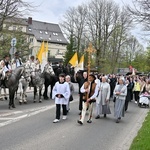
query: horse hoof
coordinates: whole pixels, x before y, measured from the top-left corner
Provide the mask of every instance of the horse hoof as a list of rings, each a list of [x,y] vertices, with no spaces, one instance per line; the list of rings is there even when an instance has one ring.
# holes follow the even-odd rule
[[[50,98],[48,97],[44,97],[44,100],[48,100]]]
[[[36,101],[33,102],[36,103]]]
[[[15,105],[12,105],[12,108],[16,108]]]
[[[19,102],[20,105],[22,105],[22,102]]]
[[[42,103],[42,100],[40,100],[39,103]]]
[[[12,110],[12,106],[7,107],[11,110]]]
[[[27,102],[24,102],[24,104],[27,104]]]
[[[7,100],[7,97],[4,97],[5,100]]]

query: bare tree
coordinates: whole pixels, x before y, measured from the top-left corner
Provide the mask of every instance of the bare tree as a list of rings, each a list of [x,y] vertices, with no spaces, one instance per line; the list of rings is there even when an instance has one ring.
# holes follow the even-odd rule
[[[86,20],[87,10],[86,5],[83,4],[82,6],[78,6],[77,8],[69,8],[67,12],[65,14],[63,19],[65,20],[61,22],[61,26],[63,30],[67,35],[69,37],[72,33],[76,40],[77,50],[77,51],[81,52],[81,42],[84,32]]]
[[[127,7],[127,8],[132,15],[135,21],[144,25],[144,27],[146,30],[150,30],[150,1],[148,0],[134,0],[133,3],[134,7],[128,6]]]
[[[110,40],[111,44],[109,44],[110,46],[110,52],[111,54],[109,58],[108,57],[108,61],[111,65],[111,69],[112,68],[111,72],[114,73],[116,67],[118,63],[118,61],[121,57],[122,59],[122,53],[124,56],[122,49],[122,48],[127,41],[128,34],[128,30],[129,30],[132,24],[132,19],[129,18],[131,17],[127,14],[126,9],[123,8],[123,9],[119,11],[119,15],[117,19],[116,18],[115,27],[115,31],[114,29],[110,38]]]
[[[31,6],[29,3],[25,2],[22,0],[0,0],[0,33],[3,29],[3,25],[5,21],[5,20],[16,17],[17,19],[17,17],[21,17],[30,11],[32,7]]]
[[[118,5],[115,2],[107,0],[92,0],[90,4],[89,2],[89,7],[87,22],[89,29],[89,35],[91,35],[91,38],[97,51],[96,56],[97,60],[95,65],[99,67],[99,71],[104,72],[106,72],[106,64],[108,67],[108,62],[111,66],[111,72],[114,72],[117,64],[121,49],[121,47],[125,41],[124,42],[126,34],[126,33],[129,28],[131,24],[131,21],[129,17],[126,13],[124,9],[120,10]]]
[[[81,49],[81,45],[87,44],[90,40],[93,44],[96,50],[97,50],[95,56],[95,64],[100,72],[109,72],[114,73],[117,67],[118,67],[118,63],[121,59],[122,63],[128,57],[131,51],[131,47],[127,46],[128,44],[133,45],[134,45],[135,40],[130,40],[129,36],[130,30],[132,26],[132,19],[130,15],[126,9],[124,8],[119,8],[119,4],[118,6],[115,2],[108,0],[90,0],[92,1],[86,4],[86,5],[75,8],[70,8],[65,15],[65,19],[62,23],[62,27],[66,30],[64,30],[69,36],[72,32],[77,41],[78,49],[78,50]],[[133,58],[129,58],[130,61]],[[137,46],[134,47],[137,48]]]
[[[96,62],[100,69],[101,68],[105,62],[105,58],[107,54],[108,44],[108,40],[111,35],[112,31],[114,30],[113,26],[114,26],[113,24],[115,16],[115,9],[117,9],[117,5],[114,3],[110,1],[104,0],[92,0],[89,4],[88,6],[89,10],[87,21],[89,32],[91,39],[92,40],[97,51],[96,54],[97,61]]]

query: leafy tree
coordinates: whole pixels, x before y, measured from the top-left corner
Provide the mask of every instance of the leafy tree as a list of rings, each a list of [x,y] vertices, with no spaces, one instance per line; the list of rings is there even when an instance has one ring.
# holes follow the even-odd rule
[[[70,36],[70,40],[67,46],[67,51],[65,52],[64,61],[65,65],[67,65],[70,59],[71,59],[75,52],[75,48],[76,49],[74,40],[73,31],[72,34]]]
[[[1,60],[2,58],[5,54],[9,54],[9,52],[11,48],[11,39],[15,37],[17,39],[17,43],[15,47],[16,49],[16,51],[20,52],[20,57],[28,56],[29,54],[29,44],[30,44],[27,40],[27,35],[20,30],[10,31],[7,29],[3,29],[3,32],[1,32],[2,37],[1,35],[0,46],[1,44],[0,51]]]

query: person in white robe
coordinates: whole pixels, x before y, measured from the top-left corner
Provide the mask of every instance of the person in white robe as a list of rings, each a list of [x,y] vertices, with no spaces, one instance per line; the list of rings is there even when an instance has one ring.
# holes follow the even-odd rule
[[[66,82],[65,81],[65,76],[64,74],[60,74],[59,77],[59,81],[55,83],[55,84],[52,91],[52,99],[56,100],[55,101],[56,107],[56,117],[53,122],[54,123],[56,123],[60,121],[61,110],[61,106],[62,106],[63,112],[63,118],[61,119],[66,120],[67,118],[67,107],[70,95],[70,88],[68,83]]]
[[[99,119],[101,114],[105,115],[104,116],[105,118],[107,114],[111,114],[110,107],[109,107],[110,91],[110,87],[109,83],[106,82],[108,78],[106,77],[108,76],[103,76],[102,78],[102,82],[100,84],[99,89],[99,93],[97,98],[96,99],[96,115],[95,119]]]
[[[96,83],[99,88],[100,86],[100,78],[99,80],[98,75],[95,75],[96,79],[95,78],[95,83]]]

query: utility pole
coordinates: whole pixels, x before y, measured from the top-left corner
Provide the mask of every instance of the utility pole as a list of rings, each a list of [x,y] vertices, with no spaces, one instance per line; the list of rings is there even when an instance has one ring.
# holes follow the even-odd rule
[[[11,60],[14,56],[15,51],[16,53],[16,47],[15,47],[17,42],[16,38],[12,38],[11,42],[11,46],[12,46],[9,53],[10,53],[11,57]]]

